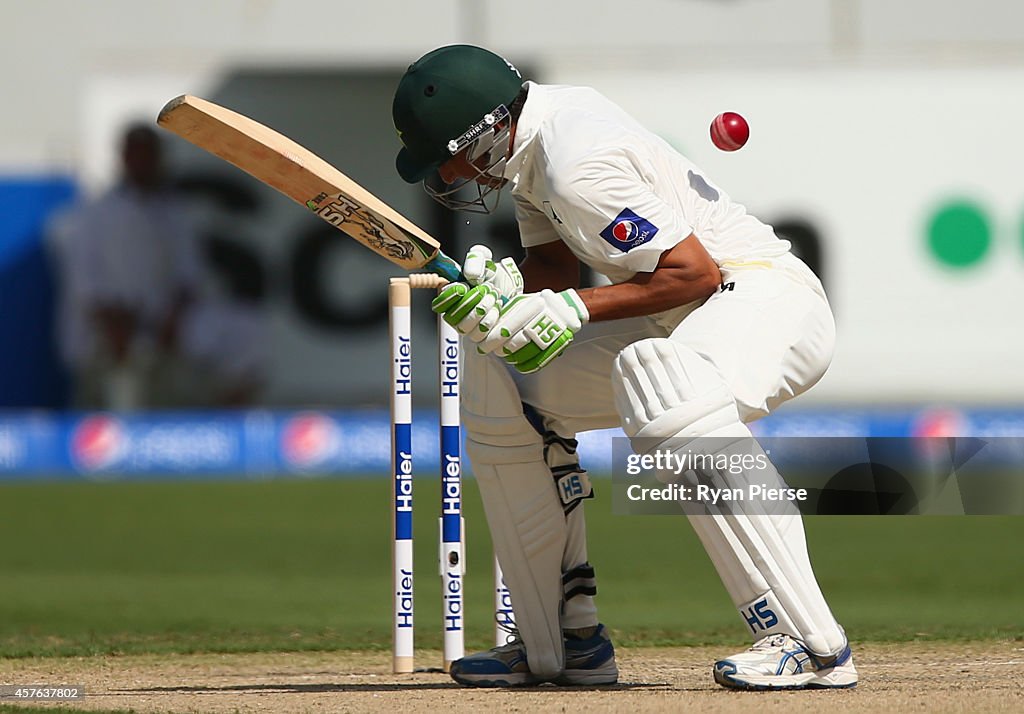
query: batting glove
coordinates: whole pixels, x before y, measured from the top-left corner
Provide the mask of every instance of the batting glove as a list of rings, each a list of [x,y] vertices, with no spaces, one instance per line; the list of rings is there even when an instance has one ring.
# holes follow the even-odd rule
[[[436,298],[432,301],[431,308],[460,333],[467,336],[474,342],[481,342],[498,320],[500,299],[496,290],[488,284],[477,285],[472,287],[462,282],[450,284],[440,291]]]
[[[463,275],[468,283],[472,286],[487,284],[494,288],[503,304],[522,294],[524,283],[523,277],[513,258],[507,257],[496,263],[493,260],[491,250],[483,245],[473,245],[468,252],[463,263]]]
[[[546,289],[538,293],[525,294],[517,297],[501,308],[497,322],[478,344],[478,350],[485,353],[495,352],[520,372],[526,374],[538,371],[564,352],[576,334],[589,319],[589,313],[576,291],[571,289],[556,293]]]

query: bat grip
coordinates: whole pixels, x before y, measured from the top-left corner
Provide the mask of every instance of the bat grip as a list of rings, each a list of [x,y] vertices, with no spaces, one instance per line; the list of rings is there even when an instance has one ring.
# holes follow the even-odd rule
[[[422,267],[444,278],[450,282],[458,282],[469,283],[462,273],[461,266],[454,260],[440,251],[433,258]],[[507,303],[508,298],[502,297],[500,300],[503,307]]]
[[[466,282],[459,263],[454,260],[439,250],[438,253],[426,264],[422,267],[446,279],[451,282]]]

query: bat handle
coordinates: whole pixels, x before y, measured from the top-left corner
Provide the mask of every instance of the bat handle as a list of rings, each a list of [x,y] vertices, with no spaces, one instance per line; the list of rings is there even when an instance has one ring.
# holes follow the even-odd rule
[[[452,282],[465,282],[459,263],[454,260],[440,251],[427,263],[423,267]]]
[[[454,260],[440,251],[433,258],[422,267],[444,278],[450,282],[459,282],[468,283],[467,279],[462,274],[461,266]],[[504,306],[507,302],[507,298],[502,297],[500,303]]]

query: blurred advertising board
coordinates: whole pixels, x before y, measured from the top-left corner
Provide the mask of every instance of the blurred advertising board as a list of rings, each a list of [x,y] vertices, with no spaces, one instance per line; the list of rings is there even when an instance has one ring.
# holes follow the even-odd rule
[[[386,411],[253,411],[139,413],[128,415],[101,413],[8,412],[0,416],[0,480],[89,480],[185,478],[190,479],[273,478],[329,476],[386,476],[390,469],[390,420]],[[958,436],[985,439],[1024,437],[1024,410],[924,408],[880,411],[821,409],[788,412],[767,417],[753,425],[754,436],[764,439],[824,437],[932,438]],[[439,458],[436,414],[425,410],[415,415],[413,431],[415,473],[426,476],[436,472]],[[612,442],[622,431],[610,429],[579,434],[582,466],[598,474],[612,470]],[[1010,465],[1020,465],[1014,451],[996,450],[1009,455]]]

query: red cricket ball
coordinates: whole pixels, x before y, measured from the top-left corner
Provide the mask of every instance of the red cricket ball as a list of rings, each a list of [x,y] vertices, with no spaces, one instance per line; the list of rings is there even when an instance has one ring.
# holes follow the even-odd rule
[[[749,138],[749,126],[747,122],[740,114],[733,112],[724,112],[715,117],[710,126],[710,136],[716,147],[724,151],[735,151],[743,147]]]

